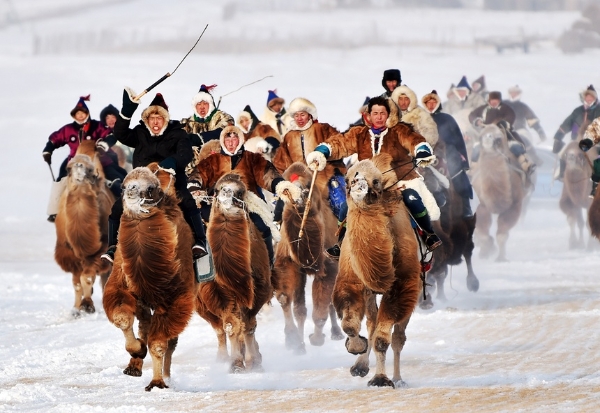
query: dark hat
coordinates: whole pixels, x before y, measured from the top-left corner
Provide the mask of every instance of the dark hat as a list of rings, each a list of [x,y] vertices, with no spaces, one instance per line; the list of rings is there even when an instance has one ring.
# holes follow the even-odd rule
[[[143,122],[147,124],[147,121],[150,115],[154,114],[158,114],[164,118],[165,122],[165,128],[169,122],[170,118],[167,105],[161,93],[157,93],[155,97],[147,108],[142,112],[141,117]]]
[[[114,105],[110,104],[104,108],[100,113],[100,121],[103,126],[106,126],[106,116],[109,115],[114,115],[112,116],[118,117],[119,115],[119,111]]]
[[[592,95],[596,100],[598,97],[597,92],[592,84],[590,84],[584,91],[582,95],[585,97],[587,94]]]
[[[85,102],[90,100],[90,95],[86,95],[88,96],[82,96],[80,97],[78,102],[74,108],[72,109],[70,113],[73,118],[77,112],[81,111],[89,115],[89,110]]]
[[[491,91],[488,96],[488,101],[495,99],[502,101],[502,95],[500,91]]]
[[[198,93],[193,97],[192,102],[192,107],[194,112],[197,116],[201,116],[196,112],[196,106],[199,102],[204,101],[208,103],[209,107],[208,114],[211,114],[216,108],[213,96],[211,92],[218,86],[215,84],[207,86],[202,84],[200,88]]]
[[[167,111],[168,111],[168,107],[161,93],[157,93],[155,97],[150,104],[150,106],[159,106],[163,108]]]
[[[397,81],[397,85],[398,87],[401,83],[402,79],[401,78],[401,73],[399,69],[388,69],[384,71],[382,79],[382,85],[386,91],[388,90],[386,85],[386,81],[391,81],[393,80]]]
[[[277,94],[277,90],[275,89],[273,90],[269,90],[268,93],[267,103],[267,107],[271,108],[275,104],[279,103],[283,105],[285,103],[284,99],[278,96]]]
[[[468,92],[472,91],[472,89],[468,82],[466,78],[466,76],[462,76],[462,77],[459,82],[456,86],[456,89],[466,89],[470,91]]]
[[[476,83],[480,85],[480,86],[479,90],[482,90],[486,88],[485,76],[483,75],[480,76],[480,77],[473,81],[473,85]]]

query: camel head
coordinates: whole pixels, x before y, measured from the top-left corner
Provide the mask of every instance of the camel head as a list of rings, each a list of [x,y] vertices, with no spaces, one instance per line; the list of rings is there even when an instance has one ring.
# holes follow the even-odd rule
[[[504,152],[507,147],[506,138],[502,130],[496,125],[491,124],[485,126],[480,135],[481,147],[482,151],[490,153],[493,152]]]
[[[582,151],[579,147],[579,141],[571,141],[565,148],[562,156],[566,163],[566,169],[581,169],[587,167],[587,162],[585,159],[586,153]]]
[[[356,205],[365,207],[380,201],[384,188],[384,181],[382,172],[376,167],[375,163],[370,160],[362,160],[351,167],[346,174],[346,186],[347,196],[353,200]]]
[[[122,186],[123,192],[122,196],[124,210],[128,213],[135,216],[143,216],[150,213],[151,208],[157,205],[164,198],[165,194],[163,190],[158,176],[148,167],[138,167],[131,171],[126,177]],[[161,171],[168,175],[170,174],[165,171]],[[174,187],[174,182],[169,185]]]
[[[302,162],[295,162],[284,171],[283,178],[299,188],[299,196],[294,197],[291,193],[290,195],[291,199],[297,208],[304,207],[309,193],[312,180],[312,176],[313,172]],[[285,203],[290,203],[290,198],[285,196],[282,198]]]
[[[239,175],[234,173],[228,173],[219,179],[215,185],[215,198],[216,202],[213,204],[213,208],[218,208],[225,213],[237,213],[239,209],[244,209],[244,201],[247,189],[244,183]]]
[[[98,175],[92,159],[88,155],[78,154],[70,160],[67,166],[67,171],[70,182],[78,185],[86,181],[92,183],[96,183],[98,179]]]

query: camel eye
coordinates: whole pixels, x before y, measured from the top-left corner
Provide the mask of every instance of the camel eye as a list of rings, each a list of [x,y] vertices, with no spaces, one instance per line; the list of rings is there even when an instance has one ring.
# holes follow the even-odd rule
[[[380,183],[379,179],[374,179],[373,181],[373,185],[378,186]]]

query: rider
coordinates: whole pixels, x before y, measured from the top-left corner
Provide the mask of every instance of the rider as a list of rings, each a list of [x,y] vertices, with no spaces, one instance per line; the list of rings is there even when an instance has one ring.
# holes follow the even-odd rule
[[[185,173],[185,166],[191,161],[193,154],[188,137],[178,121],[170,120],[168,108],[161,94],[157,93],[150,105],[141,113],[141,122],[132,129],[129,128],[131,119],[140,102],[135,99],[135,93],[126,87],[123,93],[123,104],[120,115],[117,119],[114,130],[115,137],[123,144],[134,148],[133,159],[133,168],[146,166],[152,162],[156,162],[175,177],[175,186],[178,196],[181,200],[179,205],[186,220],[193,230],[195,243],[192,249],[195,260],[207,255],[205,230],[200,214],[193,197],[187,188],[187,181]],[[124,206],[119,198],[113,205],[108,224],[108,250],[101,258],[107,261],[113,262],[117,244],[117,237]]]
[[[464,109],[468,109],[472,110],[482,105],[485,105],[485,101],[480,94],[474,93],[465,76],[463,76],[457,85],[453,88],[451,88],[452,98],[449,98],[444,107],[444,112],[453,115]]]
[[[260,121],[251,109],[250,105],[246,105],[243,110],[238,116],[237,121],[239,127],[243,133],[243,140],[246,141],[254,137],[262,137],[265,141],[271,145],[273,153],[279,147],[281,138],[278,132],[271,127],[270,125]]]
[[[401,189],[404,202],[421,230],[421,237],[428,250],[432,251],[441,245],[441,241],[432,228],[431,220],[439,219],[440,211],[433,196],[426,187],[422,178],[415,170],[413,160],[418,161],[420,166],[427,166],[436,160],[431,147],[422,136],[415,132],[410,126],[401,122],[388,128],[386,124],[390,111],[388,98],[376,97],[371,99],[368,105],[368,111],[372,126],[353,127],[346,133],[333,136],[317,146],[314,151],[306,155],[306,162],[312,170],[322,170],[326,167],[328,158],[333,160],[341,159],[356,153],[359,160],[368,159],[380,153],[389,153],[392,157],[392,166],[398,178],[397,187]]]
[[[43,150],[43,158],[50,166],[53,151],[58,148],[68,144],[70,150],[69,154],[60,167],[57,182],[67,175],[66,167],[68,163],[75,155],[80,143],[84,140],[92,140],[96,141],[96,146],[101,154],[100,158],[107,181],[112,181],[118,179],[124,179],[126,171],[119,167],[116,158],[116,154],[109,148],[114,145],[116,140],[112,134],[112,130],[103,125],[99,121],[90,119],[89,110],[85,102],[90,100],[90,95],[80,97],[79,101],[70,113],[74,121],[62,127],[50,135],[47,143]],[[120,196],[120,186],[116,185],[110,189],[116,196]],[[54,222],[56,215],[50,214],[47,221]]]
[[[285,100],[277,95],[277,90],[268,90],[267,104],[264,112],[260,120],[261,122],[270,126],[273,130],[277,131],[279,136],[282,137],[286,134],[289,129],[290,116],[284,107]]]
[[[600,117],[597,117],[587,128],[584,134],[583,138],[579,143],[579,147],[585,152],[589,151],[592,147],[600,142]],[[597,187],[600,180],[600,157],[595,157],[593,164],[593,169],[591,178],[592,182],[592,189],[590,195],[591,199],[595,196]],[[597,150],[598,154],[600,155],[600,150]]]

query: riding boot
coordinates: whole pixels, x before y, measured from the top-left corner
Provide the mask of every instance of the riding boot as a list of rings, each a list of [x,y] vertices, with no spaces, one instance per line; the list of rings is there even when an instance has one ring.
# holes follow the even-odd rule
[[[402,191],[403,200],[415,221],[421,229],[420,235],[429,252],[432,251],[441,245],[442,243],[438,236],[434,232],[427,209],[424,204],[422,199],[416,190],[409,188]]]
[[[208,254],[206,246],[206,235],[201,215],[199,210],[193,214],[188,216],[188,221],[194,233],[194,237],[195,243],[192,249],[194,259],[198,259],[203,257]]]
[[[118,234],[120,223],[120,221],[109,218],[108,221],[108,244],[109,246],[107,251],[102,255],[101,254],[101,259],[112,264],[114,261],[114,257],[116,250],[118,238]]]
[[[121,180],[122,179],[118,178],[111,181],[107,181],[107,186],[117,199],[119,199],[120,198],[122,193]]]
[[[528,177],[533,173],[536,167],[536,164],[531,161],[527,155],[528,154],[522,154],[517,159],[522,169]]]
[[[599,182],[592,180],[592,187],[591,192],[589,196],[589,198],[594,198],[596,193],[597,185],[598,187],[598,183]]]
[[[341,252],[341,245],[346,233],[346,225],[344,224],[339,230],[338,240],[336,244],[329,248],[325,251],[326,253],[330,258],[338,260]]]
[[[473,214],[470,203],[470,198],[468,197],[462,197],[463,207],[462,212],[462,216],[465,218],[469,218],[473,216]]]
[[[274,266],[275,259],[274,255],[273,242],[273,238],[271,234],[268,235],[263,237],[264,242],[265,242],[268,253],[270,266],[271,270]]]

